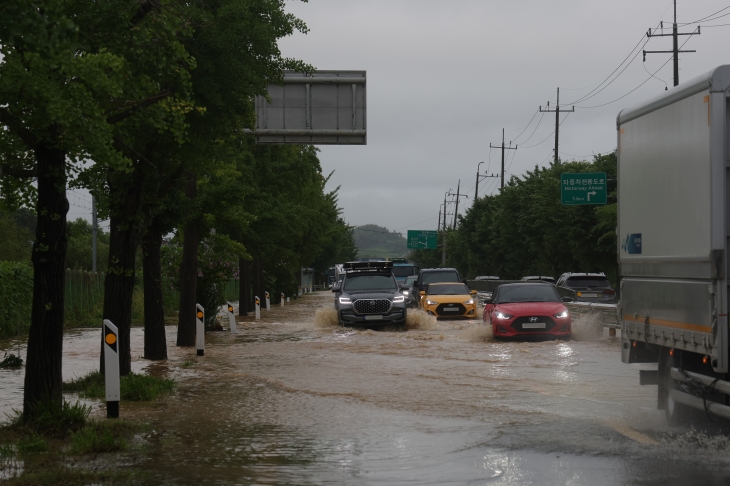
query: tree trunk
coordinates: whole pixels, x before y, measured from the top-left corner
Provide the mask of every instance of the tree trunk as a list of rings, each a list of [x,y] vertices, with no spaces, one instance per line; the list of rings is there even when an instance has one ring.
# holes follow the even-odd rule
[[[159,224],[156,220],[147,230],[142,242],[143,256],[144,309],[144,358],[151,360],[167,360],[167,355],[163,300],[161,268],[161,250],[162,236]]]
[[[131,344],[130,339],[132,304],[135,280],[135,259],[139,241],[138,232],[128,218],[119,215],[110,217],[110,237],[108,270],[105,276],[103,316],[108,319],[119,329],[119,352],[120,376],[127,376],[131,371]],[[103,346],[102,342],[102,349],[100,369],[104,371]]]
[[[181,266],[181,284],[177,341],[177,346],[194,346],[196,333],[196,292],[198,268],[197,256],[199,239],[197,219],[193,218],[184,227],[183,252]],[[197,196],[197,179],[195,174],[187,172],[188,183],[186,189],[186,196],[194,200]]]
[[[258,260],[257,273],[257,279],[259,283],[260,294],[259,295],[261,302],[262,307],[266,306],[265,305],[265,299],[266,285],[264,279],[263,258],[259,256]]]
[[[250,280],[249,261],[243,258],[239,258],[239,280],[240,284],[239,289],[239,316],[248,316],[248,312],[250,311]]]
[[[33,245],[32,259],[34,270],[33,300],[27,349],[24,391],[23,418],[26,422],[33,417],[36,404],[50,404],[60,406],[62,402],[62,357],[65,286],[65,259],[67,246],[66,221],[69,206],[66,196],[66,167],[65,152],[50,146],[42,145],[35,150],[38,174],[37,188],[38,192],[36,239]]]
[[[262,300],[262,291],[260,283],[259,274],[260,259],[258,257],[254,257],[252,263],[252,276],[251,274],[253,296],[252,294],[251,298],[252,308],[255,310],[255,297],[257,296]]]

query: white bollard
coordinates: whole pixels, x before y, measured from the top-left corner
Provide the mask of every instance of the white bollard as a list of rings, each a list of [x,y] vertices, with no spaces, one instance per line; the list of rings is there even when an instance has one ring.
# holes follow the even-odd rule
[[[107,418],[119,418],[120,384],[119,354],[118,347],[118,328],[107,319],[104,319],[103,323],[104,341],[105,389],[107,409]]]
[[[196,304],[196,342],[197,356],[204,356],[205,339],[204,328],[204,308],[200,304]]]
[[[270,311],[270,296],[268,291],[266,291],[265,294],[265,300],[266,308],[267,312]]]
[[[260,300],[258,296],[255,296],[255,319],[260,319]]]
[[[287,304],[288,303],[290,302],[290,298],[288,296],[286,299]]]
[[[302,289],[300,285],[298,288],[298,297],[301,297],[302,295]]]
[[[285,294],[283,293],[281,293],[281,307],[284,307],[285,299]]]
[[[227,302],[227,309],[229,321],[229,324],[230,332],[235,333],[237,332],[236,323],[233,305],[229,302]]]

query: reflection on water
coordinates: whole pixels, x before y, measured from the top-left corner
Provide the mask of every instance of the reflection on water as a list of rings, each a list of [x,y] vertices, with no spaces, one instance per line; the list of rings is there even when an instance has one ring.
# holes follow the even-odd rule
[[[588,341],[496,342],[481,321],[433,321],[398,332],[342,328],[321,323],[331,322],[331,293],[306,296],[294,305],[273,309],[256,322],[248,317],[238,324],[238,333],[219,332],[206,335],[206,356],[197,358],[193,349],[170,346],[170,360],[152,365],[138,357],[132,366],[176,378],[179,390],[162,404],[122,406],[122,415],[151,422],[156,432],[144,449],[122,453],[120,461],[148,472],[147,484],[492,484],[719,484],[728,478],[728,441],[682,430],[671,436],[655,406],[655,387],[639,387],[637,370],[646,365],[621,364],[619,341],[613,337]],[[64,378],[82,374],[98,365],[98,329],[68,333],[64,346]],[[0,407],[4,410],[20,406],[21,371],[0,373]],[[648,447],[625,436],[612,423],[644,431],[660,444]],[[132,329],[132,356],[142,355],[142,329]],[[174,343],[175,327],[169,327],[167,343]],[[685,451],[680,454],[677,444],[683,441]]]

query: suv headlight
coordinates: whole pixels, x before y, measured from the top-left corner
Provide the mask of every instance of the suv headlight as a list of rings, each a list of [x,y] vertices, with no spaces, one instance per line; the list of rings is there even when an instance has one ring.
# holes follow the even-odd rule
[[[342,304],[351,304],[352,302],[350,298],[346,297],[339,297],[339,303]]]
[[[512,318],[512,316],[508,314],[501,312],[496,312],[495,315],[496,318],[501,319],[508,319]]]
[[[394,303],[400,303],[404,302],[404,298],[405,299],[403,295],[398,295],[400,296],[395,296],[392,301]]]
[[[431,299],[427,299],[426,302],[427,305],[438,305],[438,302],[430,300]]]
[[[554,317],[559,318],[565,318],[569,317],[569,313],[566,309],[565,311],[558,313],[554,314]]]
[[[404,295],[409,295],[410,292],[407,290],[403,290],[402,293]]]
[[[474,299],[472,298],[468,300],[463,302],[464,304],[469,305],[473,305],[474,303]]]

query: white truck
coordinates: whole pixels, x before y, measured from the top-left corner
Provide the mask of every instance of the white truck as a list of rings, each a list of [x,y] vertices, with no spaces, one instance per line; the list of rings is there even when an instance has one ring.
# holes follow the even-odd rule
[[[641,371],[641,384],[658,385],[658,409],[664,409],[670,422],[682,420],[694,408],[711,415],[730,418],[730,396],[728,332],[728,279],[730,218],[730,65],[724,65],[667,91],[643,104],[621,111],[617,118],[618,144],[618,250],[621,278],[621,296],[618,312],[621,328],[622,361],[626,363],[658,363],[658,370]]]

